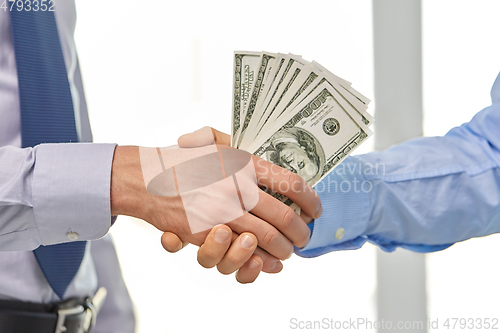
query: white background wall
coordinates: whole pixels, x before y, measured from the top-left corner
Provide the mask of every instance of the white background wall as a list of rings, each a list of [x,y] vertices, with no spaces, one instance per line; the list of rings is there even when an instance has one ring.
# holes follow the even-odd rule
[[[443,135],[452,127],[466,122],[477,112],[491,104],[489,92],[494,81],[500,70],[500,52],[498,15],[500,11],[500,2],[495,0],[465,1],[442,0],[436,1],[425,0],[423,4],[424,90],[424,134],[428,136]],[[445,251],[427,255],[428,293],[428,313],[432,320],[438,319],[441,326],[447,318],[496,318],[500,320],[500,267],[497,262],[500,251],[500,234],[456,244]],[[476,332],[485,330],[469,329],[457,330],[461,326],[457,323],[456,332]]]
[[[216,1],[152,1],[146,2],[109,0],[100,2],[77,1],[78,19],[76,38],[84,78],[95,141],[152,146],[173,145],[179,135],[209,125],[228,132],[230,124],[232,69],[233,50],[265,50],[275,52],[292,52],[317,61],[338,75],[352,82],[356,88],[369,97],[373,96],[371,1]],[[288,332],[291,318],[306,320],[365,318],[375,321],[374,294],[376,285],[374,247],[367,245],[359,251],[335,253],[311,260],[294,257],[285,262],[283,272],[277,275],[263,274],[254,285],[239,285],[232,276],[222,276],[215,270],[205,270],[196,263],[196,246],[189,246],[178,254],[167,254],[160,245],[160,233],[141,221],[122,217],[112,229],[117,245],[125,277],[137,309],[138,333],[175,332]],[[500,5],[498,1],[425,1],[423,6],[425,135],[442,135],[450,128],[466,121],[476,112],[489,104],[489,90],[499,69],[498,16]],[[500,237],[493,236],[456,245],[446,251],[428,256],[429,317],[499,317],[500,272],[496,263],[500,247]],[[370,141],[361,148],[366,152],[373,146]]]

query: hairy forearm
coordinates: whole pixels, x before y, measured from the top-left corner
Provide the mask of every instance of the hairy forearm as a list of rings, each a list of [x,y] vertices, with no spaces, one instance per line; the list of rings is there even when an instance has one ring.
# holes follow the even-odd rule
[[[141,169],[139,155],[139,147],[135,146],[117,146],[114,154],[111,179],[111,209],[112,215],[124,215],[142,218],[146,216],[149,204],[144,199],[144,194],[147,194],[142,179]]]
[[[147,190],[144,180],[139,151],[141,147],[135,146],[118,146],[115,150],[112,167],[111,184],[111,209],[112,215],[124,215],[138,218],[146,221],[163,231],[172,231],[189,241],[198,244],[202,244],[202,237],[196,237],[193,238],[187,222],[181,198],[179,197],[162,197],[151,194]]]

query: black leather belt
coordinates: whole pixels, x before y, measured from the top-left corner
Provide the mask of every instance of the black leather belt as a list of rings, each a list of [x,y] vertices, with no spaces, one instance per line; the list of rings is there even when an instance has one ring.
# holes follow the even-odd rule
[[[11,333],[90,333],[95,324],[97,314],[105,300],[106,294],[106,290],[101,287],[93,298],[73,298],[58,303],[44,304],[5,300],[0,300],[0,332]]]

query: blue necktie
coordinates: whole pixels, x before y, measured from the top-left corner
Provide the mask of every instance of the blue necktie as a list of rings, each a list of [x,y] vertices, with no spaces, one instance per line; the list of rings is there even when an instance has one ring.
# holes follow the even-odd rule
[[[32,147],[41,143],[78,142],[72,98],[62,51],[55,19],[54,12],[46,11],[18,11],[14,9],[10,13],[12,34],[18,75],[21,115],[21,123],[22,143],[23,147]],[[41,246],[33,252],[48,282],[56,294],[62,299],[67,287],[77,273],[85,252],[86,242],[74,242],[47,246]]]

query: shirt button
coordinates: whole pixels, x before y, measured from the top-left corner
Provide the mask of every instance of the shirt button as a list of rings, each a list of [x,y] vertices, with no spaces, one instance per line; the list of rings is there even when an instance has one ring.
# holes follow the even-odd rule
[[[79,238],[79,234],[75,232],[68,232],[67,234],[67,238],[71,241],[75,241]]]
[[[345,230],[341,227],[339,228],[338,228],[335,234],[335,237],[339,240],[340,240],[344,237],[345,233]]]

